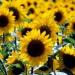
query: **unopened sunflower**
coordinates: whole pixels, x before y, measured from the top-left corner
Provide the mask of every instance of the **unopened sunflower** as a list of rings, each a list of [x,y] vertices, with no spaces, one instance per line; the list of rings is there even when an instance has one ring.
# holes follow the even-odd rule
[[[14,19],[15,19],[13,15],[11,14],[13,13],[8,11],[10,10],[4,8],[0,8],[0,34],[6,33],[11,31],[13,29],[14,25]]]
[[[26,61],[27,62],[32,66],[36,66],[44,64],[48,59],[48,55],[51,55],[52,53],[52,47],[53,45],[51,39],[50,40],[48,35],[45,36],[46,33],[45,32],[41,33],[40,34],[40,30],[32,30],[32,31],[27,33],[27,34],[23,39],[22,37],[20,44],[21,42],[20,53],[20,59],[25,62]]]

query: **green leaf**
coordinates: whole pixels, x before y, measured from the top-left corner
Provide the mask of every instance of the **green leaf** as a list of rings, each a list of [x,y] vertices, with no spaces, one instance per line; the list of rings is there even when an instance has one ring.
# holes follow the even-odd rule
[[[7,75],[7,74],[6,70],[2,61],[0,59],[0,69],[2,73],[0,75],[3,74],[3,75]]]
[[[29,23],[33,20],[27,18],[23,19],[25,20],[21,20]]]
[[[69,37],[65,38],[67,39],[64,39],[65,42],[70,43],[74,45],[75,45],[75,40]]]

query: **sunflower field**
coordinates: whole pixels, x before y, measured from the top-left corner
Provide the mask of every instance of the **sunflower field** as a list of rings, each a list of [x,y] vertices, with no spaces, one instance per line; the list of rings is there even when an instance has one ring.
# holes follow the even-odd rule
[[[75,75],[75,0],[0,0],[0,75]],[[61,74],[56,74],[59,73]]]

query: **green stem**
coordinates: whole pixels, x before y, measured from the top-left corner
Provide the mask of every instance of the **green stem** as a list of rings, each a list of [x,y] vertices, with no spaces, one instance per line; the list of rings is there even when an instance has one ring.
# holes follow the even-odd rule
[[[14,44],[15,42],[15,49],[17,49],[17,39],[15,35],[14,40],[15,38]],[[14,29],[14,33],[16,33],[16,26]]]
[[[51,56],[52,59],[61,51],[57,51],[56,53]],[[53,60],[52,62],[52,70],[54,73],[54,75],[56,75],[56,74],[53,68]]]
[[[25,64],[25,75],[29,74],[28,73],[27,70],[27,66]]]
[[[5,42],[5,34],[3,32],[3,45]]]
[[[0,62],[2,66],[1,68],[3,69],[4,73],[4,75],[8,75],[7,74],[6,70],[2,61],[0,59]]]

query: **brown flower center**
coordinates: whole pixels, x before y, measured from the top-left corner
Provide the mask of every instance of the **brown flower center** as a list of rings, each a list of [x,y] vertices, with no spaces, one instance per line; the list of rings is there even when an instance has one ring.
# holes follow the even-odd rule
[[[71,55],[67,54],[63,54],[63,62],[66,67],[70,69],[74,68],[75,66],[75,57]]]
[[[6,27],[8,25],[9,21],[8,17],[4,15],[1,15],[0,18],[0,27]]]
[[[37,57],[42,55],[44,52],[44,48],[45,50],[44,44],[39,40],[32,40],[28,45],[27,50],[28,54],[33,57]]]
[[[13,15],[14,15],[16,20],[18,20],[20,16],[19,13],[19,11],[14,7],[9,7],[9,10],[12,11],[13,11]]]
[[[73,27],[72,25],[73,30],[75,30],[75,22],[72,23]]]
[[[30,28],[24,28],[22,31],[22,35],[26,35],[27,32],[33,30]]]
[[[34,12],[36,11],[32,8],[30,8],[27,14],[28,15],[36,13]]]
[[[37,2],[34,2],[34,6],[37,6]]]
[[[63,16],[63,14],[59,11],[55,13],[54,16],[55,16],[54,20],[58,22],[60,22],[62,20]]]
[[[45,25],[44,25],[40,27],[40,31],[41,33],[45,31],[46,31],[46,35],[49,35],[47,34],[51,35],[51,32],[49,27]]]
[[[27,2],[27,5],[30,6],[32,4],[29,2]]]
[[[25,8],[25,5],[23,4],[20,5],[24,8]]]

